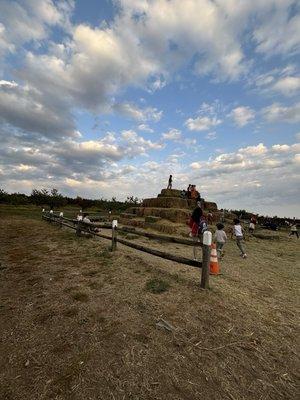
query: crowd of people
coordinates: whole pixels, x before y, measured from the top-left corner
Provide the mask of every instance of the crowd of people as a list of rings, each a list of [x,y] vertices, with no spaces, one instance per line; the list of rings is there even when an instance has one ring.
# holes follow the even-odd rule
[[[207,218],[204,214],[200,202],[197,202],[197,206],[193,211],[191,216],[189,222],[190,231],[189,236],[200,242],[203,234],[208,228],[208,223]],[[244,230],[241,224],[239,219],[235,219],[233,225],[231,229],[231,238],[234,237],[238,248],[239,248],[242,258],[246,258],[247,256],[244,246]],[[224,254],[224,246],[228,240],[227,235],[224,229],[225,227],[223,223],[220,222],[216,224],[216,230],[214,236],[214,242],[216,243],[217,255],[220,260]],[[196,260],[196,253],[197,249],[194,246],[194,257]],[[249,223],[255,226],[253,221]],[[251,229],[255,230],[251,225]]]

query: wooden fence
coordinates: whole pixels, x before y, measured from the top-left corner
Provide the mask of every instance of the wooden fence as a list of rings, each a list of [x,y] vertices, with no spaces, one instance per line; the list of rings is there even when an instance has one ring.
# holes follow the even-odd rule
[[[203,240],[203,244],[192,240],[165,235],[156,234],[137,230],[132,227],[117,227],[116,220],[111,223],[99,224],[89,223],[64,217],[61,213],[56,213],[42,212],[42,218],[50,223],[58,224],[60,227],[65,226],[75,230],[77,235],[80,236],[84,232],[102,238],[106,239],[111,241],[111,250],[114,251],[117,249],[117,243],[154,255],[161,258],[201,269],[201,280],[200,284],[202,288],[207,289],[209,288],[209,272],[210,256],[211,232],[205,232]],[[119,237],[117,232],[131,233],[139,236],[146,237],[150,239],[163,241],[173,243],[202,247],[202,261],[194,260],[161,251],[156,249],[150,248],[144,246]],[[110,236],[97,232],[97,228],[112,229],[112,235]]]

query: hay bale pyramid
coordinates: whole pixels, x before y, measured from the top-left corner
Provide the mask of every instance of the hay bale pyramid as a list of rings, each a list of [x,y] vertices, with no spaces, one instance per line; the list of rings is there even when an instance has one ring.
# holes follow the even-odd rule
[[[190,216],[192,211],[196,206],[196,201],[192,199],[181,198],[181,190],[173,189],[162,189],[160,194],[155,198],[150,198],[144,199],[141,205],[128,208],[125,212],[121,214],[120,221],[123,224],[135,226],[143,228],[150,228],[167,233],[176,233],[186,227],[186,223]],[[204,201],[204,212],[211,212],[215,218],[218,218],[220,213],[216,203]]]

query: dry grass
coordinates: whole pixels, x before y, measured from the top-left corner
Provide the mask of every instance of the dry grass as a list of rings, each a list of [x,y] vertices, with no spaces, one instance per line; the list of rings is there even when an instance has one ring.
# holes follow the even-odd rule
[[[0,239],[1,245],[0,294],[0,399],[11,400],[67,399],[84,400],[90,399],[139,400],[167,399],[252,400],[291,400],[296,398],[299,363],[297,352],[297,329],[299,321],[296,303],[299,274],[299,243],[294,238],[288,239],[281,234],[278,241],[270,241],[253,238],[246,242],[248,257],[245,261],[239,257],[236,245],[232,240],[226,246],[226,255],[222,264],[223,275],[211,278],[211,291],[199,290],[199,271],[126,248],[119,244],[117,253],[110,253],[107,240],[77,238],[73,231],[58,228],[38,220],[10,215],[1,219]],[[139,238],[134,240],[157,248],[191,257],[192,248],[180,245],[160,243]],[[145,290],[147,282],[162,281],[170,284],[169,289],[158,294]],[[157,328],[156,323],[162,317],[177,329],[171,332]],[[86,294],[88,301],[73,300],[74,294]]]
[[[166,291],[167,291],[170,286],[169,282],[166,281],[161,279],[151,279],[146,282],[146,290],[152,293],[162,293]]]

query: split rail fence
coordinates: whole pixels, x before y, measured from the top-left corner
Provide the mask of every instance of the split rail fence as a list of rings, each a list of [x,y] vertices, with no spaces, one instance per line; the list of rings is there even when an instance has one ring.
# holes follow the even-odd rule
[[[117,243],[154,255],[161,258],[201,269],[201,277],[200,284],[201,288],[208,289],[209,287],[210,250],[210,246],[212,241],[212,236],[211,232],[205,232],[203,236],[203,243],[188,239],[180,238],[167,235],[161,235],[137,230],[132,227],[118,227],[115,219],[112,223],[100,224],[88,223],[81,220],[67,218],[61,213],[56,213],[42,212],[42,218],[50,223],[58,224],[60,227],[65,226],[76,231],[76,236],[81,236],[82,232],[106,239],[111,241],[111,251],[115,251],[117,248]],[[118,237],[118,232],[131,233],[138,236],[146,237],[150,239],[186,245],[202,247],[202,261],[194,260],[180,256],[168,253],[155,249],[146,247],[140,244],[134,243],[128,240]],[[112,235],[110,236],[106,235],[101,232],[97,232],[97,228],[108,229],[112,229]]]

